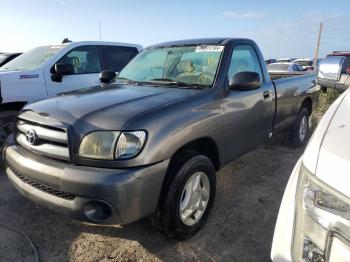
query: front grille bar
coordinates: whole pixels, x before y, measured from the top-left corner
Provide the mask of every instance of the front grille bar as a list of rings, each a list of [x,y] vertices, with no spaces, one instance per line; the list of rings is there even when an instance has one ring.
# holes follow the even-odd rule
[[[31,125],[21,120],[17,120],[17,129],[21,132],[25,134],[28,130],[34,129],[37,134],[39,138],[46,140],[64,144],[67,144],[67,133],[63,131],[60,131],[46,128],[41,126],[35,125]]]
[[[38,154],[52,158],[55,158],[67,161],[69,161],[69,151],[67,147],[46,143],[41,144],[37,145],[31,145],[26,139],[25,135],[23,134],[18,134],[16,138],[17,142],[26,149]]]
[[[68,143],[68,136],[66,130],[61,127],[42,125],[44,124],[35,123],[29,120],[23,119],[22,120],[20,115],[16,122],[16,133],[15,138],[18,144],[24,148],[36,154],[43,156],[68,162],[70,162],[70,155]],[[27,139],[28,133],[34,135],[36,138],[34,142]]]

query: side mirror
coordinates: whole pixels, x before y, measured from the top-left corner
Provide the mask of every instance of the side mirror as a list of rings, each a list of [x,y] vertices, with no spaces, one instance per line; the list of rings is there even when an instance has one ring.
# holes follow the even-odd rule
[[[248,91],[258,89],[260,86],[260,77],[258,73],[254,72],[250,72],[246,71],[248,72],[240,72],[236,74],[230,82],[229,85],[229,89],[231,90]]]
[[[58,63],[56,64],[55,65],[55,73],[58,75],[67,75],[74,74],[74,68],[73,64],[68,64]]]
[[[334,81],[338,81],[340,78],[341,74],[345,71],[344,68],[345,57],[341,56],[331,56],[324,58],[319,64],[318,77],[318,81],[325,79]]]
[[[110,84],[115,81],[116,76],[117,76],[115,72],[110,70],[106,70],[101,72],[99,78],[101,83],[104,84]]]
[[[54,66],[54,68],[53,73],[51,77],[52,81],[59,82],[61,82],[64,75],[69,75],[74,74],[74,68],[73,64],[56,63]]]

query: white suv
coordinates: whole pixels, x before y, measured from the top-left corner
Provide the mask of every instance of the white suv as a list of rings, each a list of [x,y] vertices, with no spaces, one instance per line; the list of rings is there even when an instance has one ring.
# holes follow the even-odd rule
[[[103,70],[110,70],[118,72],[138,53],[142,50],[142,46],[134,44],[94,41],[86,41],[82,42],[71,42],[64,44],[38,47],[26,52],[0,68],[0,122],[1,126],[0,131],[0,145],[4,139],[12,130],[12,122],[17,113],[27,103],[54,96],[60,93],[88,87],[92,86],[99,83],[99,73]]]

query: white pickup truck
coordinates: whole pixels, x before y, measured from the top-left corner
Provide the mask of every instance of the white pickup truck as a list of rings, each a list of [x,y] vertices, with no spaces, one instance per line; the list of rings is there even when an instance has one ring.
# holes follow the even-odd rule
[[[350,141],[349,137],[350,131],[350,94],[349,83],[343,82],[339,83],[340,78],[336,78],[344,72],[343,62],[337,59],[326,59],[322,60],[318,75],[318,83],[324,83],[332,88],[332,84],[340,84],[347,89],[330,107],[323,117],[313,134],[304,153],[297,163],[291,175],[282,200],[275,229],[271,253],[271,259],[275,262],[299,261],[316,262],[350,262],[350,148]]]
[[[82,42],[71,42],[64,44],[37,47],[31,50],[26,52],[0,68],[0,146],[12,129],[12,122],[17,113],[27,103],[54,96],[60,93],[88,87],[96,84],[99,80],[99,73],[103,70],[110,70],[118,72],[138,53],[142,50],[142,46],[134,44],[94,41],[86,41]]]

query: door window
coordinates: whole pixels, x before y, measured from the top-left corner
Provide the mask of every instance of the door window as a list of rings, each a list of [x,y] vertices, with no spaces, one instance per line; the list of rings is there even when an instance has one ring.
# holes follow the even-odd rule
[[[232,53],[230,65],[228,72],[228,80],[232,80],[235,75],[240,72],[246,72],[244,71],[254,72],[258,73],[260,77],[260,80],[263,81],[263,78],[259,60],[256,53],[254,49],[251,45],[237,45],[234,49]]]
[[[111,70],[115,72],[119,72],[138,52],[137,48],[133,47],[113,46],[104,46],[103,49],[103,70]]]
[[[75,74],[81,74],[98,73],[101,71],[99,57],[99,50],[98,46],[82,46],[75,48],[69,52],[59,60],[59,63],[69,64],[73,64]]]

